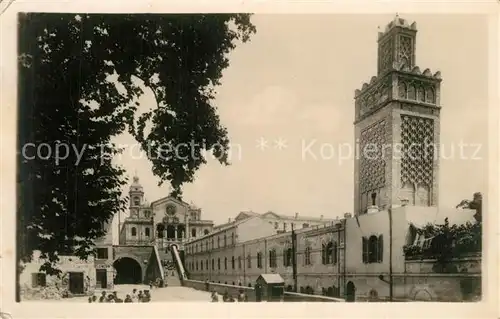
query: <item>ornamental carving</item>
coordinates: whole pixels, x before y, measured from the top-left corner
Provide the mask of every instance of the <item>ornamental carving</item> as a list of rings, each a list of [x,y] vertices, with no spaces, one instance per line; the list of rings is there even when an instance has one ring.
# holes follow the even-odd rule
[[[392,59],[393,45],[392,41],[390,39],[381,45],[381,62],[380,64],[381,70],[385,70],[390,68],[392,63]]]
[[[405,99],[434,104],[436,103],[435,92],[433,85],[429,83],[423,83],[419,81],[406,81],[400,79],[398,85],[398,97],[401,99]]]
[[[386,121],[382,120],[372,125],[361,132],[360,139],[360,189],[362,193],[383,187],[385,184],[385,173],[386,163],[383,152],[383,148],[386,142]]]
[[[416,105],[417,104],[401,104],[400,108],[403,110],[408,111],[429,115],[433,115],[437,114],[438,110],[432,109],[428,107]]]
[[[389,100],[391,85],[387,79],[385,79],[367,90],[366,94],[361,98],[360,105],[360,117],[367,113],[374,109],[378,106]]]
[[[410,63],[412,56],[412,41],[411,37],[405,36],[400,36],[399,46],[398,59],[401,63],[402,65],[410,67]]]
[[[401,174],[401,180],[402,184],[409,183],[416,185],[432,186],[433,176],[434,142],[434,120],[432,119],[414,116],[402,115],[401,134],[402,147]]]
[[[172,216],[175,215],[176,211],[176,206],[171,204],[166,206],[166,213],[168,216]]]

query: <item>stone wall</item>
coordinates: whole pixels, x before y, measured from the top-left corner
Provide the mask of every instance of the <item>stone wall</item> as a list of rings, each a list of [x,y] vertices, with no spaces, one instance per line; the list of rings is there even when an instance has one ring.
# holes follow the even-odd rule
[[[255,301],[255,292],[254,288],[240,286],[221,284],[210,282],[209,283],[208,291],[215,291],[219,294],[223,294],[227,291],[231,295],[236,298],[238,295],[240,290],[243,289],[247,296],[249,301]],[[187,287],[193,288],[197,290],[207,291],[206,287],[206,283],[204,281],[192,280],[184,280],[183,285]]]
[[[83,273],[84,294],[91,294],[95,290],[96,280],[96,276],[93,257],[89,257],[88,260],[82,260],[75,256],[60,256],[56,267],[63,272],[58,276],[45,275],[45,286],[33,286],[33,274],[37,273],[41,273],[40,266],[46,261],[35,254],[32,262],[24,264],[20,277],[19,283],[21,290],[21,296],[23,300],[34,299],[59,299],[64,294],[69,292],[69,272],[76,272]]]
[[[300,293],[289,292],[285,292],[284,295],[284,301],[287,302],[345,302],[345,300],[340,298],[336,298],[317,295],[304,294]]]
[[[222,284],[210,282],[209,283],[208,291],[215,291],[219,294],[223,294],[227,291],[231,295],[232,295],[236,298],[240,290],[243,290],[246,294],[248,298],[248,301],[252,302],[256,301],[255,293],[255,289],[248,287]],[[339,298],[334,298],[316,295],[302,294],[303,293],[284,292],[284,301],[287,302],[344,302],[344,300]],[[184,286],[192,288],[197,290],[201,290],[206,291],[207,289],[205,281],[191,280],[184,280]]]

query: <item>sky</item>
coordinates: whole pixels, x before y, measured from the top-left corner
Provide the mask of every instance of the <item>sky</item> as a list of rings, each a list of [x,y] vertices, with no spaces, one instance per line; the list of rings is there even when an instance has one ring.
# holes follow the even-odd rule
[[[202,219],[214,220],[216,224],[227,222],[241,211],[250,210],[261,213],[271,211],[282,214],[335,218],[353,210],[353,158],[340,158],[338,149],[354,144],[354,91],[376,74],[378,26],[383,30],[395,15],[330,15],[253,15],[252,20],[257,29],[250,42],[238,45],[229,56],[230,66],[225,70],[213,104],[217,107],[223,125],[227,127],[233,150],[231,166],[223,166],[211,159],[197,172],[195,182],[183,187],[183,200],[202,208]],[[399,17],[417,22],[416,63],[422,71],[429,67],[432,72],[441,71],[443,79],[441,86],[441,143],[444,153],[440,163],[440,206],[453,207],[477,191],[487,192],[488,128],[488,20],[483,15],[405,15]],[[150,165],[146,158],[140,158],[136,150],[126,152],[114,161],[126,167],[130,180],[136,171],[149,202],[168,196],[169,185],[157,186],[159,179],[153,176]],[[145,111],[154,103],[153,95],[147,94],[140,99],[140,110]],[[136,142],[127,133],[115,138],[116,143],[132,145]],[[465,159],[459,158],[459,143],[463,143]],[[258,147],[260,139],[266,141],[268,147],[263,149]],[[302,154],[302,150],[312,144],[310,153]],[[325,151],[321,157],[321,151],[336,150],[333,156]]]

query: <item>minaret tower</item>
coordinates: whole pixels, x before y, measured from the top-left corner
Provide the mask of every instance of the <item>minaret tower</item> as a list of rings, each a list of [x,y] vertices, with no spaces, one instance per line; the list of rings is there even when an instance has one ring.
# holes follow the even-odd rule
[[[438,194],[439,147],[440,91],[441,75],[439,71],[434,74],[427,68],[422,73],[416,65],[416,38],[417,30],[415,22],[411,24],[397,15],[378,36],[378,67],[377,76],[373,76],[369,83],[364,83],[361,90],[355,90],[355,135],[358,153],[355,158],[354,179],[354,211],[357,215],[386,208],[393,205],[400,205],[404,200],[408,205],[425,206],[437,206]]]

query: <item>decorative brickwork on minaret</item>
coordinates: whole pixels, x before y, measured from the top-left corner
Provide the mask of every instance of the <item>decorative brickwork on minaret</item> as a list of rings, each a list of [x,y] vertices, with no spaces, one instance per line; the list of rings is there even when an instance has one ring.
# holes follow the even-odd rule
[[[378,36],[378,75],[372,77],[369,83],[364,83],[361,90],[355,90],[355,137],[359,147],[359,154],[355,157],[354,192],[354,210],[356,214],[366,213],[368,206],[377,206],[382,209],[394,205],[399,205],[404,199],[409,205],[426,206],[436,206],[438,197],[440,94],[441,73],[437,72],[433,74],[426,68],[422,73],[416,63],[416,38],[417,30],[415,22],[411,24],[397,15]]]

